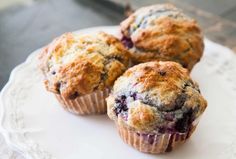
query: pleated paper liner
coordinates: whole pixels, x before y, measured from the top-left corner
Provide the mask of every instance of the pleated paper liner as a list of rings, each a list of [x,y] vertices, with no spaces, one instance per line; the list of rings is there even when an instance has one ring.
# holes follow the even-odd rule
[[[163,134],[142,134],[134,130],[129,129],[125,126],[116,124],[119,134],[124,141],[124,142],[138,150],[145,153],[158,154],[172,151],[173,150],[177,147],[182,144],[191,136],[194,131],[196,127],[196,125],[191,127],[189,131],[190,132],[182,133],[175,133],[171,134],[167,133]]]
[[[66,110],[72,113],[79,115],[99,114],[105,114],[107,110],[105,98],[109,95],[110,89],[106,88],[108,89],[101,90],[98,90],[90,94],[84,95],[85,96],[80,96],[72,100],[70,99],[66,99],[60,95],[56,93],[56,97],[60,103],[61,103],[65,110]]]

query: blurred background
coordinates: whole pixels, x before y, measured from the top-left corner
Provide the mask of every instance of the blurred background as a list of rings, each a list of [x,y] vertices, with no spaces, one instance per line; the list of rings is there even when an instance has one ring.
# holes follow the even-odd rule
[[[79,29],[96,26],[114,25],[118,25],[120,21],[125,18],[125,13],[131,9],[135,9],[147,5],[158,3],[169,2],[173,3],[178,7],[184,10],[188,14],[199,21],[207,38],[226,46],[236,51],[236,0],[153,0],[88,0],[0,0],[0,90],[4,86],[8,79],[11,71],[15,66],[23,62],[30,53],[48,43],[57,36],[65,32],[78,30]]]

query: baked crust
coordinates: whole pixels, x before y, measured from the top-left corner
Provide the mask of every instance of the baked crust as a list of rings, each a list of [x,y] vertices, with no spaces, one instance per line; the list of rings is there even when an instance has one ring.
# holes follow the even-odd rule
[[[191,70],[195,64],[199,61],[202,56],[204,48],[203,38],[201,32],[200,28],[195,20],[188,17],[180,10],[171,4],[161,4],[140,8],[120,24],[121,26],[121,31],[123,35],[123,41],[125,44],[129,43],[129,47],[132,57],[133,63],[138,63],[156,60],[168,61],[168,60],[177,62],[189,70]],[[132,42],[126,41],[128,40]]]
[[[66,33],[61,36],[57,38],[51,43],[45,47],[40,55],[40,60],[41,62],[40,67],[43,72],[45,76],[45,85],[47,90],[55,93],[60,94],[65,98],[73,99],[79,95],[83,95],[91,93],[96,90],[102,90],[106,88],[110,88],[113,84],[117,77],[123,73],[127,68],[129,61],[129,53],[127,50],[119,40],[113,36],[103,32],[99,32],[101,33],[90,35],[80,35],[72,33]]]
[[[132,129],[139,131],[151,132],[155,131],[159,132],[174,131],[183,132],[187,131],[192,123],[202,114],[207,106],[207,102],[200,93],[197,83],[191,79],[187,70],[177,63],[168,61],[164,62],[148,62],[137,65],[129,69],[121,76],[115,82],[112,92],[108,98],[107,98],[108,114],[111,119],[116,120],[119,124],[123,124]]]

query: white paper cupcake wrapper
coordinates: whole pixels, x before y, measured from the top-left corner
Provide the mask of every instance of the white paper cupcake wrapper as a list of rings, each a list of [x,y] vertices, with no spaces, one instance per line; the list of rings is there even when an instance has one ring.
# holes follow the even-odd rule
[[[58,100],[66,110],[72,113],[80,115],[97,114],[105,114],[107,110],[106,105],[106,100],[105,102],[106,97],[108,97],[110,90],[108,88],[102,91],[99,90],[94,92],[93,93],[82,96],[80,96],[72,100],[68,99],[65,98],[60,95],[57,94],[56,97]]]
[[[173,150],[177,147],[182,144],[191,136],[194,131],[196,127],[196,125],[192,127],[189,131],[190,132],[182,133],[177,133],[171,134],[167,133],[163,134],[140,134],[139,132],[132,130],[129,129],[124,126],[117,125],[117,129],[118,127],[119,134],[124,141],[124,142],[138,150],[145,153],[157,154],[162,153],[169,152]]]

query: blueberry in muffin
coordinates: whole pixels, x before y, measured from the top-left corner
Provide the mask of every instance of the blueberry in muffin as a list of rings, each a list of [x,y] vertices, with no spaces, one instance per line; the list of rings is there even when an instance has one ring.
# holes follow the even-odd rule
[[[45,48],[40,55],[40,67],[45,77],[45,85],[47,90],[56,94],[56,96],[65,109],[77,114],[98,114],[106,112],[106,104],[105,99],[108,95],[109,91],[117,77],[119,76],[127,69],[129,61],[129,53],[119,40],[113,36],[102,32],[95,34],[80,35],[73,33],[65,33],[56,39],[47,46]]]
[[[129,69],[121,76],[116,81],[112,91],[107,99],[108,116],[116,123],[121,138],[127,143],[140,151],[150,153],[162,153],[170,151],[188,139],[196,128],[199,118],[207,107],[207,103],[201,94],[197,83],[190,78],[188,70],[184,68],[178,63],[169,61],[154,61],[137,65]]]
[[[174,61],[179,63],[190,71],[193,67],[201,58],[203,53],[204,47],[203,39],[200,28],[196,21],[185,15],[182,11],[171,4],[159,4],[141,8],[132,14],[120,24],[122,35],[123,35],[121,40],[124,44],[130,51],[132,56],[133,63],[135,64],[154,60],[169,61]]]

